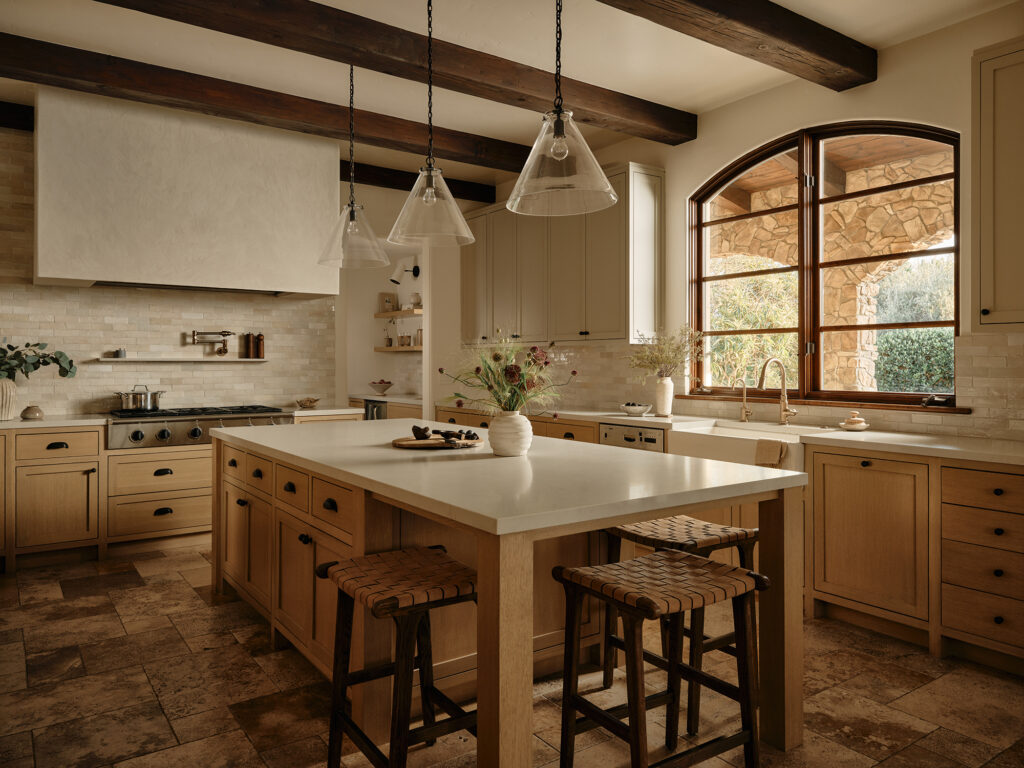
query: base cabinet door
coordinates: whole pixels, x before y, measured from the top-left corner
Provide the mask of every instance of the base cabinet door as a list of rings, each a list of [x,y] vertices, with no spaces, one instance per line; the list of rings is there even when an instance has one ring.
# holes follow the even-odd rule
[[[250,594],[265,608],[269,609],[272,584],[273,542],[274,524],[273,509],[271,505],[259,499],[250,498],[247,507],[245,561],[245,585]]]
[[[249,496],[233,486],[225,484],[223,494],[223,569],[226,574],[234,579],[237,584],[244,580],[247,544],[246,545]]]
[[[308,650],[330,669],[333,660],[338,592],[337,586],[331,579],[319,579],[311,572],[314,606]],[[313,548],[315,567],[351,558],[353,554],[352,548],[342,542],[319,531],[314,531]]]
[[[98,540],[98,462],[87,462],[18,467],[15,472],[15,546],[28,547]]]
[[[874,458],[815,453],[813,468],[814,476],[814,586],[816,590],[870,606],[924,620],[928,618],[928,465],[909,462],[879,460]]]
[[[307,642],[312,630],[313,610],[314,550],[312,528],[279,508],[275,510],[275,529],[274,542],[276,549],[274,560],[273,610],[276,620],[287,629],[301,642]]]

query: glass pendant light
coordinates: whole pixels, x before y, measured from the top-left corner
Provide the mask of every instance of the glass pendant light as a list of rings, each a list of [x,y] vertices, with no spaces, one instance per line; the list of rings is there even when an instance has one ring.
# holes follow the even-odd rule
[[[475,239],[445,182],[441,170],[434,166],[432,112],[432,0],[427,0],[428,128],[428,152],[425,166],[420,169],[418,177],[387,239],[392,243],[410,245],[459,246],[473,243]]]
[[[362,205],[357,205],[355,201],[354,116],[354,67],[350,64],[349,121],[349,168],[350,172],[349,185],[349,201],[343,210],[332,232],[325,249],[318,262],[320,265],[344,268],[370,268],[387,266],[390,262],[375,234],[366,216]]]
[[[573,120],[571,111],[564,110],[561,89],[562,0],[556,0],[556,52],[554,109],[544,115],[541,129],[506,206],[508,210],[519,214],[543,216],[560,216],[589,213],[614,205],[618,199],[607,178]]]

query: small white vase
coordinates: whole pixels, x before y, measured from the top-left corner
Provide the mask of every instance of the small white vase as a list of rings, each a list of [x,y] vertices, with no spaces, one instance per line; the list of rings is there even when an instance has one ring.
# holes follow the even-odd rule
[[[527,452],[532,442],[533,433],[531,422],[518,411],[503,411],[491,420],[488,435],[490,445],[495,455],[500,456],[521,456]]]
[[[671,377],[659,377],[656,384],[654,402],[655,415],[660,417],[671,416],[672,411],[674,388],[674,383]]]
[[[6,377],[0,380],[0,421],[2,421],[14,419],[16,411],[17,390],[13,380]]]

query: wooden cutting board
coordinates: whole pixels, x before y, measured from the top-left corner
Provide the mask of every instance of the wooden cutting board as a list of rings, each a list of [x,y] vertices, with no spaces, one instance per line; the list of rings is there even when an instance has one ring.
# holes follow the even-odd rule
[[[446,443],[443,437],[435,436],[422,440],[411,436],[394,439],[391,444],[396,448],[411,449],[441,450],[446,449],[472,448],[483,444],[483,439],[471,440],[460,440],[455,444],[450,444]]]

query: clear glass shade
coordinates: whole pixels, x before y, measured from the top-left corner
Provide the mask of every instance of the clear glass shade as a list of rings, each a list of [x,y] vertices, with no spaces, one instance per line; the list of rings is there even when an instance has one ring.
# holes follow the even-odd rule
[[[590,213],[612,206],[619,200],[602,169],[573,121],[571,112],[564,111],[559,114],[553,112],[545,113],[541,129],[506,206],[508,210],[519,214],[543,216],[561,216]]]
[[[431,167],[420,168],[419,175],[387,239],[392,243],[404,245],[422,245],[459,246],[473,243],[475,239],[454,198],[451,194],[439,169]]]
[[[323,253],[318,261],[320,265],[344,268],[370,268],[387,266],[390,262],[381,244],[378,240],[363,210],[363,206],[350,204],[346,205],[333,230]]]

